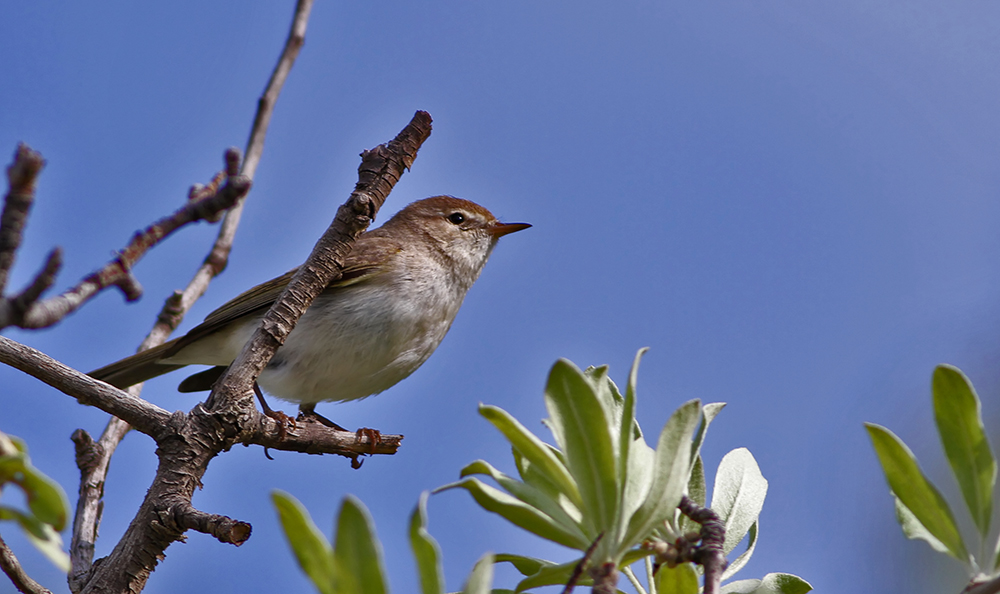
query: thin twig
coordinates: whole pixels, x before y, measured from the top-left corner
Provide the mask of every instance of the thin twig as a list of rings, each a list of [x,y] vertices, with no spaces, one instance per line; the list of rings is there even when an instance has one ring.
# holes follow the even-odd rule
[[[4,539],[0,538],[0,569],[7,575],[19,592],[26,594],[51,594],[53,593],[36,582],[24,571],[16,557],[3,540]]]
[[[118,287],[130,302],[138,299],[142,293],[141,287],[131,272],[134,265],[152,248],[178,229],[188,224],[213,217],[217,213],[230,208],[249,191],[251,181],[227,165],[239,161],[238,151],[230,148],[226,153],[227,168],[231,170],[224,186],[214,195],[197,201],[190,201],[173,214],[154,223],[141,232],[136,233],[126,247],[111,261],[99,270],[86,277],[74,287],[57,296],[32,304],[18,317],[14,311],[6,312],[0,310],[0,327],[15,325],[28,329],[37,329],[53,325],[80,307],[100,292],[112,286]]]
[[[41,155],[22,143],[17,146],[13,163],[7,168],[9,189],[4,201],[4,206],[0,219],[0,295],[4,294],[9,273],[13,266],[17,251],[23,238],[23,230],[34,198],[36,179],[45,162]]]
[[[583,556],[575,566],[561,594],[570,594],[574,589],[599,542],[603,539],[604,534],[602,531],[595,539],[587,549]]]

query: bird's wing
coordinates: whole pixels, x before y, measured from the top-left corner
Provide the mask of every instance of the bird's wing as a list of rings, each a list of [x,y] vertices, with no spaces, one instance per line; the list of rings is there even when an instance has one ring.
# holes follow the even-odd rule
[[[297,270],[297,267],[279,277],[267,281],[239,295],[208,314],[204,321],[178,340],[174,353],[197,340],[215,332],[235,321],[260,310],[269,308],[282,293]],[[404,249],[401,244],[385,237],[378,229],[361,236],[346,259],[342,277],[325,288],[324,293],[336,291],[345,287],[367,281],[380,274],[384,268],[383,264],[391,257]]]

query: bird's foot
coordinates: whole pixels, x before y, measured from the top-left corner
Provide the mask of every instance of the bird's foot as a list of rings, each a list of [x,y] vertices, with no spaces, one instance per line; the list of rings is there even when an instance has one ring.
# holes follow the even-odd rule
[[[297,426],[295,418],[292,417],[281,411],[271,409],[267,403],[259,387],[255,382],[253,387],[262,409],[264,415],[275,420],[277,422],[279,430],[279,439],[283,440],[286,436],[288,427],[295,429]]]
[[[365,438],[367,438],[370,450],[369,454],[375,454],[377,446],[381,444],[381,435],[379,430],[368,428],[359,428],[356,432],[356,441],[360,442]]]

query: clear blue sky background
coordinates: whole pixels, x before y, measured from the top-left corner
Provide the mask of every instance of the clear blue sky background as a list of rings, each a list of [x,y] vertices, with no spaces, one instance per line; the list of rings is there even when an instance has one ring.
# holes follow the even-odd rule
[[[1000,5],[988,2],[877,1],[575,2],[317,2],[303,52],[281,97],[229,268],[189,316],[186,329],[235,293],[299,264],[353,187],[359,152],[392,138],[418,108],[435,116],[434,133],[388,202],[382,218],[414,199],[445,193],[476,200],[507,221],[531,221],[534,229],[503,239],[439,351],[411,378],[375,399],[319,409],[348,427],[367,426],[407,436],[399,455],[368,460],[359,472],[339,458],[276,453],[273,463],[257,448],[236,448],[213,461],[195,505],[253,523],[253,538],[239,550],[195,533],[169,549],[146,592],[310,592],[281,538],[267,493],[279,487],[301,498],[327,533],[343,494],[359,495],[375,516],[395,593],[416,592],[404,525],[420,491],[452,481],[463,464],[480,457],[511,469],[506,444],[475,411],[478,401],[499,405],[541,432],[545,374],[559,356],[584,365],[607,363],[621,382],[638,347],[651,347],[640,374],[639,422],[654,434],[677,405],[690,398],[730,403],[710,431],[704,454],[710,472],[730,448],[749,447],[770,483],[757,554],[741,578],[782,570],[803,576],[824,592],[959,591],[963,574],[902,535],[861,422],[886,423],[908,442],[955,503],[958,499],[933,432],[928,381],[934,365],[946,361],[964,368],[981,390],[987,422],[999,427],[997,362],[1000,357],[1000,36]],[[187,187],[219,170],[224,147],[244,144],[255,105],[287,32],[293,2],[118,2],[98,3],[15,2],[0,6],[0,154],[11,155],[20,140],[48,158],[13,284],[23,285],[55,243],[67,250],[61,289],[104,263],[137,229],[182,204]],[[132,353],[167,295],[188,281],[216,230],[202,224],[179,233],[136,267],[147,297],[131,306],[111,291],[54,329],[36,333],[4,332],[84,371]],[[78,484],[69,435],[78,426],[99,434],[106,417],[11,369],[0,369],[0,429],[28,439],[35,463],[73,492]],[[449,492],[430,501],[430,528],[444,548],[448,585],[455,590],[484,551],[514,551],[567,561],[569,552],[530,537],[479,510],[465,493]],[[136,433],[127,437],[113,463],[98,554],[108,553],[142,499],[156,464],[150,439]],[[9,527],[2,528],[32,573],[48,587],[65,592],[65,582]],[[171,410],[192,408],[195,398],[174,393],[181,373],[148,384],[145,397]],[[504,569],[496,583],[512,588],[515,574]]]

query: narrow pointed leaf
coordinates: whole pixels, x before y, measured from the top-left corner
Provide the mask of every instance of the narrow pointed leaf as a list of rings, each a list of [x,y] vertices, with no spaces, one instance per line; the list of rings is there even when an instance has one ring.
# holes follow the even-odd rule
[[[270,494],[286,537],[300,567],[322,594],[335,594],[334,585],[335,573],[332,547],[316,526],[308,513],[298,500],[289,494],[276,490]]]
[[[992,511],[992,495],[997,476],[997,463],[991,450],[982,421],[980,400],[971,384],[961,371],[954,367],[942,365],[937,367],[933,375],[932,387],[935,417],[942,444],[965,501],[980,535],[985,536],[989,530]]]
[[[644,539],[659,525],[672,517],[687,484],[690,468],[691,440],[700,416],[701,406],[700,401],[694,399],[684,404],[673,413],[661,432],[655,454],[653,472],[645,499],[630,519],[627,532],[621,543],[624,548],[630,548]]]
[[[565,585],[580,559],[577,559],[570,562],[557,565],[547,565],[540,568],[538,572],[520,581],[514,590],[517,592],[523,592],[531,588],[535,588],[553,585]],[[585,586],[590,584],[591,580],[585,575],[578,581],[578,586]]]
[[[494,554],[494,563],[508,562],[523,575],[528,576],[534,575],[544,567],[558,565],[553,562],[537,558],[511,554]]]
[[[462,591],[462,594],[491,594],[491,588],[493,579],[494,567],[494,558],[491,553],[487,553],[480,558],[474,567]]]
[[[896,517],[906,538],[916,540],[923,540],[929,544],[934,550],[946,554],[950,554],[948,547],[930,532],[920,521],[899,499],[895,494],[892,494],[895,506]]]
[[[376,536],[373,523],[366,507],[355,497],[349,495],[344,497],[338,519],[334,551],[334,559],[336,570],[336,593],[341,594],[386,594],[387,589],[382,560],[381,545]]]
[[[682,563],[673,568],[671,568],[665,565],[661,566],[656,576],[656,590],[658,594],[698,594],[699,590],[699,576],[692,563]]]
[[[751,526],[748,533],[748,542],[747,549],[729,564],[723,573],[721,580],[725,581],[729,579],[745,566],[752,556],[756,546],[759,535],[759,520]]]
[[[642,348],[638,352],[633,362],[629,375],[623,402],[623,407],[619,430],[619,483],[621,491],[619,524],[624,528],[630,515],[640,505],[640,501],[629,499],[633,497],[634,489],[629,488],[630,453],[633,442],[641,439],[641,432],[635,419],[636,389],[638,367],[642,357],[649,348]]]
[[[499,486],[519,500],[546,515],[568,532],[575,534],[582,541],[588,540],[580,525],[582,518],[578,510],[573,509],[568,513],[564,506],[544,492],[531,485],[523,483],[501,472],[488,463],[482,460],[477,460],[463,468],[460,474],[462,478],[474,474],[490,476]],[[565,501],[567,507],[573,508],[569,502]]]
[[[865,424],[877,454],[887,481],[893,493],[927,531],[943,544],[951,555],[964,563],[968,563],[969,557],[949,506],[939,492],[920,470],[912,451],[894,434],[886,428],[870,423]]]
[[[61,536],[48,524],[41,521],[35,516],[10,507],[0,505],[0,521],[11,520],[17,522],[24,531],[30,542],[61,570],[68,573],[70,568],[69,557],[63,549]]]
[[[68,514],[68,499],[60,485],[30,465],[26,465],[23,471],[23,478],[21,482],[29,507],[38,519],[50,525],[57,531],[61,531],[66,525]]]
[[[552,448],[528,430],[518,421],[503,409],[487,405],[480,405],[479,412],[497,428],[523,457],[531,463],[537,476],[543,477],[551,483],[553,488],[565,494],[578,506],[582,505],[581,497],[577,486],[567,467],[552,450]]]
[[[711,507],[725,522],[726,531],[723,551],[728,555],[738,544],[757,520],[764,503],[768,484],[762,475],[752,454],[746,448],[738,448],[726,454],[721,462],[715,478]]]
[[[512,523],[538,536],[574,549],[585,550],[590,543],[586,540],[580,540],[576,533],[568,531],[550,517],[537,509],[500,490],[490,486],[475,478],[467,479],[435,489],[434,493],[454,488],[462,488],[467,490],[481,507],[503,517]]]
[[[563,439],[562,448],[569,470],[579,490],[583,505],[581,511],[594,533],[616,531],[615,519],[620,495],[616,462],[608,418],[591,384],[580,370],[567,360],[558,360],[551,370],[545,392],[546,407],[553,425],[558,427]]]
[[[692,459],[696,459],[700,453],[700,449],[704,441],[709,426],[714,419],[722,410],[726,405],[726,403],[717,402],[704,405],[702,411],[702,420],[696,433],[692,445]]]
[[[427,530],[427,501],[429,493],[425,490],[420,496],[418,503],[411,515],[409,534],[410,541],[416,563],[422,594],[444,594],[445,586],[440,547],[436,541]]]

